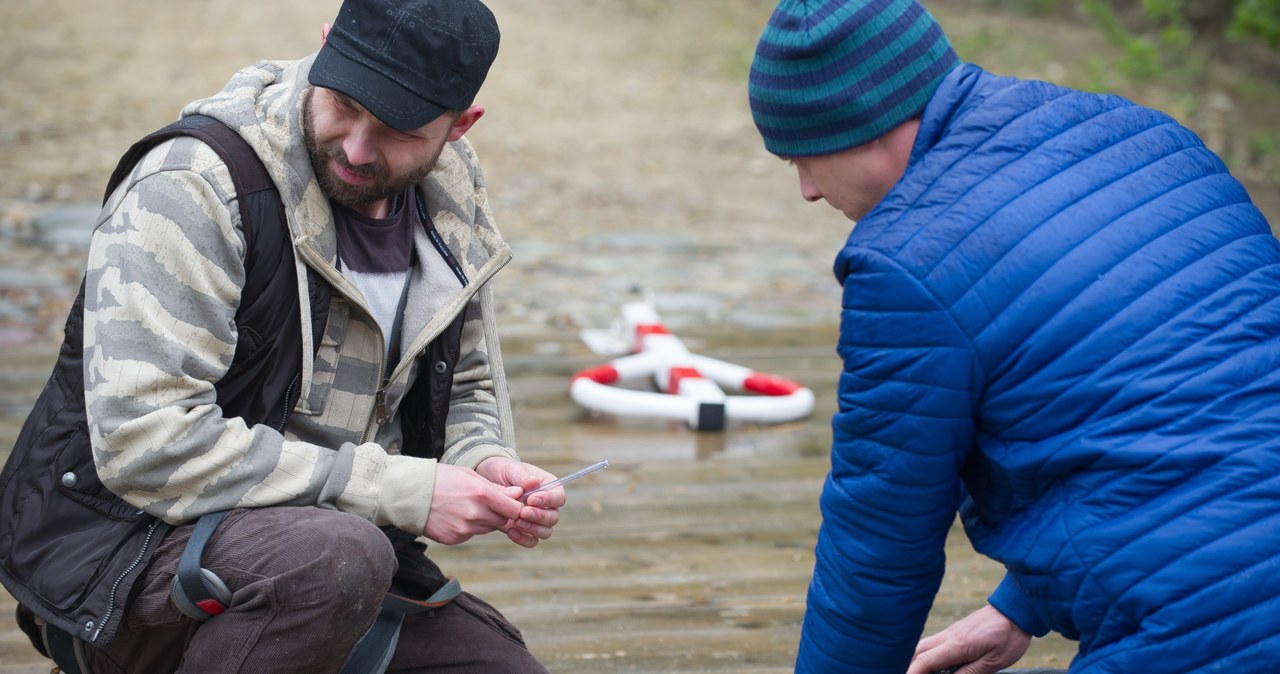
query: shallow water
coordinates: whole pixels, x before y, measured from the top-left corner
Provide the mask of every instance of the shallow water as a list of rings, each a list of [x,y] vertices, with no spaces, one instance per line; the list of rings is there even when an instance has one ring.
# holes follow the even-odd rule
[[[677,423],[639,418],[591,416],[568,399],[567,386],[573,372],[601,361],[570,341],[507,344],[505,348],[523,458],[561,474],[605,458],[611,465],[569,486],[570,501],[553,538],[530,551],[493,536],[452,547],[433,546],[432,555],[447,572],[459,576],[464,587],[498,606],[522,630],[533,651],[556,673],[658,672],[789,672],[794,660],[818,525],[817,498],[826,470],[837,361],[830,348],[834,333],[816,328],[805,332],[735,334],[685,339],[692,350],[798,381],[815,390],[816,410],[807,420],[766,427],[731,425],[723,432],[695,432]],[[962,533],[955,531],[948,547],[948,571],[926,630],[932,632],[981,605],[1000,577],[1000,567],[970,551]],[[0,446],[9,447],[54,357],[49,350],[4,354],[0,375]],[[0,674],[32,674],[49,670],[9,621],[13,600],[0,594]],[[1057,638],[1039,640],[1020,666],[1066,666],[1074,647]]]

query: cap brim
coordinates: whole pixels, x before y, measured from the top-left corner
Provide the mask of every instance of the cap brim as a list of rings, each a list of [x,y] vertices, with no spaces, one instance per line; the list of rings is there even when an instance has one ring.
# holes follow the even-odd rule
[[[330,44],[326,44],[318,53],[309,73],[309,82],[316,86],[338,91],[352,98],[389,127],[402,132],[407,132],[420,128],[448,111],[445,107],[419,97],[390,79],[341,53]]]

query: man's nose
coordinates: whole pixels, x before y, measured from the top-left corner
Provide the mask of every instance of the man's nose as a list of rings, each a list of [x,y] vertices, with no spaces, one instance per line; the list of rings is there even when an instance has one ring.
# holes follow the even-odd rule
[[[377,154],[372,131],[369,124],[363,120],[353,124],[343,141],[342,146],[349,163],[356,166],[372,163],[376,158]]]
[[[816,202],[823,198],[822,194],[812,182],[802,175],[799,180],[800,190],[803,198],[809,202]]]

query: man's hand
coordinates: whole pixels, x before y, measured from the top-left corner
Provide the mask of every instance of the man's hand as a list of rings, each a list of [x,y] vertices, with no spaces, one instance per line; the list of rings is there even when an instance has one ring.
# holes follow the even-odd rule
[[[953,667],[955,674],[991,674],[1013,664],[1025,654],[1030,644],[1031,635],[1021,629],[992,606],[988,605],[953,624],[944,630],[919,642],[907,674],[925,674]]]
[[[474,536],[505,529],[511,520],[519,517],[524,505],[517,499],[524,492],[516,487],[505,487],[495,484],[471,469],[438,462],[436,469],[434,495],[423,533],[429,539],[448,545],[460,544]]]
[[[552,535],[552,529],[559,521],[558,509],[565,504],[566,499],[563,487],[558,487],[531,496],[515,516],[501,528],[514,543],[531,548]],[[506,488],[508,494],[518,490],[514,497],[518,499],[525,493],[556,477],[550,473],[530,464],[499,457],[492,457],[481,462],[477,467],[477,472],[494,484]]]

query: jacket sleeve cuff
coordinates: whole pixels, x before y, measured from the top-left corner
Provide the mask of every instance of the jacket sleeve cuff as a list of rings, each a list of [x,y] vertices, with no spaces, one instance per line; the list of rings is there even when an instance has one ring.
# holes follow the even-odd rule
[[[989,603],[1003,615],[1024,631],[1036,637],[1043,637],[1050,631],[1048,627],[1033,609],[1028,598],[1013,579],[1007,572],[1000,584],[988,599]]]
[[[433,460],[399,455],[388,455],[386,459],[386,464],[378,479],[378,495],[379,505],[373,522],[380,526],[390,525],[415,535],[422,535],[429,515],[433,496],[437,462]]]
[[[519,457],[514,450],[495,444],[483,444],[469,448],[465,451],[452,457],[446,455],[443,461],[452,465],[456,465],[474,470],[486,459],[494,457],[500,457],[510,459],[514,461],[520,461]]]

